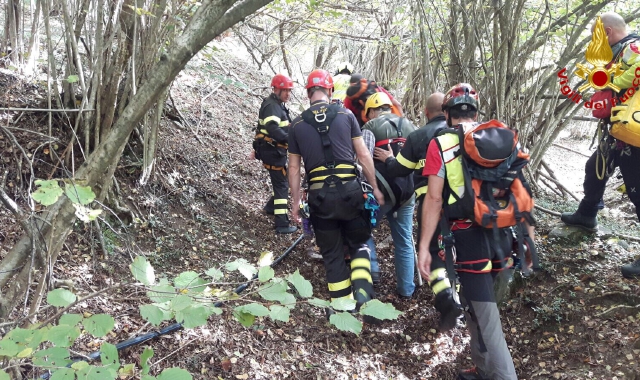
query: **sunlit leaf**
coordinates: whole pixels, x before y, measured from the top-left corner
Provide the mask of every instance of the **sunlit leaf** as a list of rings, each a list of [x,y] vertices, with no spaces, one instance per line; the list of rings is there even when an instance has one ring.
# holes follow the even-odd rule
[[[60,317],[58,325],[65,325],[74,326],[78,324],[83,318],[83,316],[79,314],[64,314]]]
[[[290,309],[286,307],[278,305],[271,305],[270,307],[270,311],[269,316],[272,320],[276,321],[289,322],[290,316]]]
[[[205,325],[207,321],[210,314],[210,309],[206,308],[203,306],[194,306],[192,305],[180,311],[176,311],[175,315],[176,321],[183,324],[184,328],[193,328]]]
[[[355,309],[356,305],[356,301],[354,299],[348,298],[338,298],[340,299],[333,300],[330,305],[333,309],[342,311]]]
[[[206,281],[199,277],[198,273],[191,271],[185,271],[187,272],[182,272],[179,276],[175,278],[174,283],[174,287],[182,289],[188,288],[195,292],[202,292],[205,288]]]
[[[255,316],[251,314],[242,312],[234,311],[233,316],[238,320],[241,325],[245,327],[249,327],[253,324],[255,320]]]
[[[148,304],[146,305],[140,305],[139,307],[141,316],[147,321],[151,323],[156,326],[160,324],[162,321],[167,320],[172,318],[171,312],[154,304]]]
[[[214,282],[218,281],[224,277],[224,274],[220,269],[216,268],[210,268],[204,273],[207,275],[211,277],[213,281]]]
[[[340,330],[355,333],[353,334],[359,335],[362,329],[362,323],[357,319],[350,313],[346,312],[341,312],[330,315],[330,323]]]
[[[85,206],[90,203],[94,201],[96,196],[91,187],[87,186],[82,186],[75,184],[70,183],[66,183],[64,191],[67,197],[74,203],[79,204]]]
[[[110,331],[114,328],[115,324],[115,320],[111,315],[103,314],[96,314],[88,318],[83,321],[84,328],[91,334],[96,337],[103,337]]]
[[[248,313],[258,317],[266,316],[269,315],[269,311],[265,306],[255,303],[252,303],[248,304],[239,306],[234,309],[237,312]]]
[[[154,284],[155,278],[154,269],[144,256],[137,256],[129,267],[135,279],[145,285],[150,285]]]
[[[59,185],[57,180],[36,180],[34,185],[38,186],[37,190],[31,194],[32,198],[37,202],[45,206],[51,205],[55,203],[63,193],[63,189]]]
[[[275,274],[275,272],[271,267],[267,266],[263,266],[262,268],[261,266],[258,272],[258,278],[260,282],[266,282],[273,278]]]
[[[101,345],[100,351],[101,363],[105,366],[111,368],[116,371],[120,368],[120,364],[117,347],[114,345],[106,342]]]
[[[70,83],[74,83],[79,81],[79,76],[77,75],[69,75],[67,78],[67,82]]]
[[[71,304],[77,300],[76,295],[66,289],[54,289],[47,294],[47,301],[50,305],[58,307],[65,307]]]
[[[381,320],[393,320],[398,318],[402,313],[396,309],[393,305],[387,303],[383,303],[376,299],[364,303],[360,310],[360,314],[371,316]]]
[[[170,301],[170,305],[172,310],[176,311],[180,311],[184,309],[185,309],[193,304],[193,301],[191,297],[184,295],[178,295]]]
[[[67,347],[71,346],[80,335],[80,331],[77,327],[65,325],[57,325],[59,326],[54,326],[49,329],[45,337],[56,346],[61,347]]]
[[[75,380],[75,372],[73,369],[69,368],[60,368],[56,370],[55,371],[50,378],[50,380]]]
[[[324,308],[330,307],[330,303],[329,301],[316,298],[312,298],[307,300],[308,303],[314,306]]]
[[[15,356],[18,358],[26,358],[31,356],[34,350],[31,348],[27,347],[21,351]]]
[[[123,366],[123,367],[118,370],[118,376],[121,378],[128,378],[132,376],[134,376],[135,372],[136,365],[134,363],[130,363]]]
[[[148,363],[149,359],[153,356],[154,352],[154,350],[153,349],[149,347],[145,347],[145,348],[140,358],[140,365],[142,369],[141,374],[144,375],[148,374],[150,367]]]
[[[180,368],[169,368],[164,370],[163,370],[161,374],[157,376],[157,380],[192,380],[191,374],[185,370]]]
[[[274,258],[274,256],[273,252],[269,251],[265,251],[263,252],[262,252],[258,261],[257,264],[258,267],[270,266],[273,262]]]
[[[294,285],[295,289],[297,290],[301,297],[307,298],[312,297],[313,293],[313,289],[310,282],[300,275],[299,270],[295,270],[297,271],[293,274],[288,276],[287,280]]]
[[[71,367],[72,368],[76,370],[81,370],[86,368],[90,365],[85,361],[77,361],[72,364]]]
[[[75,209],[75,214],[82,222],[87,223],[97,219],[98,216],[102,213],[102,209],[92,209],[82,205],[73,202],[73,206]]]
[[[253,275],[257,273],[257,269],[253,265],[249,263],[244,259],[241,258],[226,264],[225,268],[230,271],[237,270],[248,279],[252,279]]]
[[[169,301],[173,299],[176,295],[176,289],[172,286],[167,283],[166,279],[162,279],[160,284],[156,286],[152,286],[148,292],[147,291],[147,295],[151,300],[153,302],[160,303]]]
[[[34,355],[33,363],[35,366],[47,368],[56,368],[63,367],[72,362],[69,358],[70,354],[68,349],[61,347],[52,347],[42,350],[36,351]]]

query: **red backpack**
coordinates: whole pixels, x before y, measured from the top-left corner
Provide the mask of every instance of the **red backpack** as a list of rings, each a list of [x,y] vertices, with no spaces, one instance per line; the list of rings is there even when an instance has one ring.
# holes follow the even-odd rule
[[[519,250],[524,263],[523,239],[527,237],[524,221],[532,225],[536,224],[531,214],[535,204],[529,191],[522,182],[522,171],[529,161],[529,155],[520,150],[517,131],[496,120],[489,121],[473,125],[461,125],[456,128],[443,130],[440,134],[455,133],[459,136],[460,150],[455,154],[461,157],[465,184],[464,193],[461,197],[445,183],[444,200],[452,196],[457,200],[452,204],[444,206],[444,220],[459,219],[470,219],[483,228],[492,230],[497,242],[499,229],[514,227],[518,236]],[[538,268],[537,257],[533,257],[534,268]],[[443,237],[446,232],[443,228]]]

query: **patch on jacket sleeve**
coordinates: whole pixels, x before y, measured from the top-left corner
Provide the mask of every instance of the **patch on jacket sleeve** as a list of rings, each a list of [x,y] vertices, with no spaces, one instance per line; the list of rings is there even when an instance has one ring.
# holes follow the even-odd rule
[[[640,61],[639,56],[640,58],[640,42],[633,42],[627,46],[624,50],[622,60],[627,66],[631,66]]]

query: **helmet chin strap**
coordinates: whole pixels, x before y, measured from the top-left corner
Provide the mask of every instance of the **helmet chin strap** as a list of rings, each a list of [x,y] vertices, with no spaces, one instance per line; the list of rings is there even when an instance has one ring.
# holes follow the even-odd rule
[[[449,127],[453,127],[451,118],[449,115],[446,119],[447,124]]]
[[[281,97],[282,91],[282,89],[275,89],[275,87],[273,92],[276,96],[280,102],[283,102]]]

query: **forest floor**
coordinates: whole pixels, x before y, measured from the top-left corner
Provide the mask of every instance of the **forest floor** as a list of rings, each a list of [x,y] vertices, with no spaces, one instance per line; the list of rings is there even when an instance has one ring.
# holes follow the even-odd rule
[[[299,235],[275,236],[271,219],[260,211],[270,192],[268,177],[260,162],[248,160],[261,94],[266,96],[269,78],[249,64],[220,52],[224,68],[211,61],[193,60],[172,87],[172,103],[185,120],[179,125],[165,118],[160,134],[155,178],[143,188],[137,185],[141,167],[140,148],[135,139],[127,146],[116,173],[122,201],[133,213],[107,216],[101,226],[105,244],[103,250],[91,225],[77,224],[55,266],[55,278],[72,280],[76,293],[87,294],[116,283],[132,281],[128,267],[133,256],[143,254],[153,263],[157,275],[170,277],[187,270],[201,272],[241,257],[255,264],[262,252],[271,251],[278,257]],[[380,299],[394,304],[403,314],[395,321],[388,321],[379,326],[366,325],[359,336],[339,331],[328,324],[322,311],[305,304],[297,306],[287,324],[260,318],[252,328],[243,328],[231,314],[232,304],[204,327],[175,332],[145,343],[155,349],[151,374],[176,365],[186,369],[197,379],[456,379],[457,369],[471,366],[468,333],[462,325],[445,334],[436,332],[437,317],[429,287],[420,287],[410,302],[396,299],[392,244],[385,243],[389,229],[384,222],[375,232],[383,280],[376,290]],[[543,270],[528,279],[517,277],[501,310],[503,327],[520,379],[640,379],[640,281],[621,278],[619,267],[640,255],[640,244],[617,237],[612,231],[640,237],[640,229],[627,201],[610,189],[600,221],[604,232],[592,235],[577,233],[568,241],[550,238],[549,234],[559,223],[558,218],[538,212],[537,244]],[[149,301],[143,292],[127,289],[100,296],[78,305],[71,312],[113,314],[117,326],[106,340],[113,344],[156,329],[140,317],[138,306]],[[44,113],[0,114],[0,121],[12,127],[19,143],[34,156],[36,178],[50,178],[51,164],[33,132],[47,133]],[[297,270],[312,283],[316,297],[328,299],[322,263],[309,256],[313,244],[305,239],[275,270],[280,276]],[[579,194],[586,157],[552,146],[547,157],[557,176]],[[43,96],[43,89],[16,80],[8,73],[0,73],[1,106],[35,106],[36,98]],[[6,135],[0,139],[2,170],[8,170],[7,191],[21,204],[25,204],[24,185],[15,179],[28,178],[26,168],[16,168],[15,152]],[[4,256],[22,232],[6,210],[0,209],[0,256]],[[541,191],[537,203],[556,212],[573,210],[577,203]],[[103,340],[81,338],[72,350],[86,354],[97,350]],[[138,346],[121,352],[121,363],[138,363],[143,348]],[[586,153],[587,141],[564,139],[561,143]],[[65,141],[52,149],[64,150]],[[67,137],[62,126],[54,129]]]

